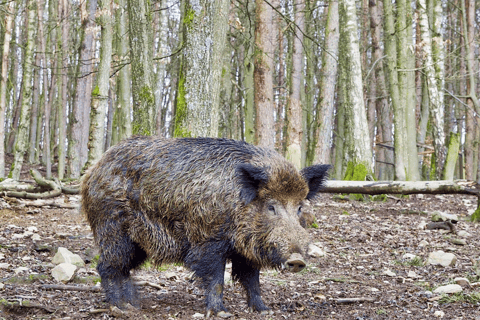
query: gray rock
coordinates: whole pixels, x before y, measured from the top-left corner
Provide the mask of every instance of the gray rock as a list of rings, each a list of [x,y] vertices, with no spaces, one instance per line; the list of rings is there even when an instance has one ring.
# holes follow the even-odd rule
[[[470,285],[470,281],[466,278],[464,278],[458,277],[454,279],[454,282],[457,284],[462,286],[463,287],[469,287]]]
[[[447,293],[445,294],[454,293],[462,292],[463,290],[461,286],[457,284],[451,284],[447,285],[439,287],[433,291],[433,293],[440,294]]]
[[[67,249],[62,247],[59,247],[57,252],[51,261],[55,264],[68,263],[81,267],[85,266],[85,264],[81,257],[77,254],[74,254]]]
[[[54,268],[53,268],[51,272],[54,279],[58,281],[65,282],[67,282],[72,279],[75,272],[77,268],[78,267],[70,263],[61,263]]]
[[[450,266],[454,266],[456,262],[457,258],[456,257],[453,253],[444,253],[446,252],[439,250],[441,251],[435,251],[430,253],[427,260],[426,264],[429,265],[441,265],[445,267]]]
[[[316,257],[316,258],[325,256],[325,254],[324,250],[323,250],[315,244],[311,244],[308,246],[308,250],[307,254],[312,257]]]
[[[436,211],[437,212],[434,212],[431,218],[431,219],[433,222],[446,221],[448,220],[453,221],[458,221],[458,216],[454,214],[449,214],[444,212],[440,212]]]
[[[471,234],[464,230],[461,230],[457,232],[457,236],[462,237],[471,237]]]

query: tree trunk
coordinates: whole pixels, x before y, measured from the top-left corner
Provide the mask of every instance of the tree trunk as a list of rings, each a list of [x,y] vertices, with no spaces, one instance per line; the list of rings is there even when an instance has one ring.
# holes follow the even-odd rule
[[[14,8],[14,2],[13,1],[6,3],[5,10],[5,16],[3,46],[1,65],[0,88],[0,159],[0,178],[5,178],[5,129],[4,122],[5,124],[6,100],[6,94],[8,67],[9,53],[11,37],[13,28]]]
[[[275,143],[274,138],[274,111],[273,82],[273,72],[274,70],[273,59],[275,43],[273,24],[273,10],[264,0],[256,0],[255,29],[255,52],[254,85],[254,104],[256,108],[255,129],[255,141],[257,145],[267,147],[274,148]]]
[[[288,120],[287,127],[286,156],[287,160],[291,161],[299,170],[302,166],[302,141],[303,137],[302,122],[301,89],[304,89],[303,80],[304,67],[303,44],[304,22],[304,9],[305,7],[304,0],[295,0],[295,21],[296,27],[294,32],[292,66],[291,79],[291,91],[289,97],[287,113]]]
[[[152,37],[150,30],[152,22],[151,19],[151,10],[149,6],[150,1],[142,0],[127,0],[129,21],[129,31],[130,53],[133,102],[133,111],[132,134],[153,135],[155,132],[156,119],[152,72],[153,56],[151,43]]]
[[[132,135],[132,126],[131,113],[132,109],[131,104],[130,69],[129,65],[121,66],[121,70],[118,72],[116,85],[117,95],[116,104],[114,110],[114,122],[113,127],[114,133],[112,137],[112,144],[114,145],[120,141],[124,140]],[[125,64],[128,59],[128,39],[124,36],[127,32],[126,23],[125,0],[118,0],[118,7],[116,10],[116,52],[120,62]]]
[[[61,93],[57,102],[58,113],[57,114],[59,131],[58,132],[59,136],[58,143],[58,177],[61,181],[64,177],[65,170],[66,150],[67,114],[66,110],[67,106],[67,97],[68,79],[67,75],[68,71],[68,21],[67,19],[68,15],[67,11],[68,9],[66,0],[59,0],[59,16],[61,23],[61,33],[58,34],[59,38],[60,57],[62,74],[61,75],[61,80],[59,84],[59,89]]]
[[[185,16],[183,20],[184,28],[184,49],[183,64],[180,76],[179,87],[177,98],[177,108],[175,136],[218,136],[219,102],[219,96],[222,73],[224,48],[226,44],[226,37],[228,25],[228,17],[229,1],[202,0],[197,2],[187,1],[185,9]]]
[[[93,77],[93,72],[95,48],[95,36],[94,31],[97,0],[88,0],[83,2],[80,8],[81,22],[79,56],[76,85],[72,109],[72,114],[70,115],[71,137],[68,148],[69,166],[70,177],[75,179],[80,177],[81,169],[87,159],[88,153],[87,147],[88,143],[89,114],[89,110],[91,103],[91,97]]]
[[[23,87],[22,102],[20,114],[20,120],[17,133],[14,154],[14,162],[8,176],[15,180],[19,180],[25,152],[27,151],[27,147],[30,121],[30,113],[32,93],[32,86],[33,60],[34,35],[36,26],[35,25],[35,4],[34,0],[27,0],[26,6],[28,18],[27,26],[27,34],[25,48],[23,71]]]
[[[357,19],[354,0],[341,0],[339,2],[340,16],[344,23],[340,23],[340,31],[343,35],[344,41],[341,41],[341,47],[340,54],[345,65],[348,71],[346,75],[345,118],[346,137],[345,142],[345,167],[362,165],[368,174],[373,173],[372,152],[363,95],[362,76],[357,25]]]
[[[90,117],[89,152],[86,167],[89,167],[97,162],[103,153],[105,132],[105,119],[108,106],[109,80],[112,51],[112,14],[110,10],[111,4],[111,0],[98,0],[100,14],[97,19],[97,23],[101,26],[100,51],[100,61],[94,89],[92,95]]]
[[[316,109],[317,115],[314,133],[315,145],[315,152],[314,163],[331,163],[331,139],[333,126],[336,82],[338,66],[339,25],[338,1],[330,1],[328,8],[328,13],[325,34],[325,50],[322,51],[322,71],[319,82],[320,91]]]
[[[444,130],[444,108],[441,104],[440,93],[438,89],[431,49],[432,47],[428,21],[426,10],[425,0],[418,0],[417,5],[419,13],[419,20],[423,42],[424,64],[424,72],[427,83],[427,88],[429,96],[430,112],[432,123],[436,163],[435,164],[436,179],[441,178],[446,157],[446,152]]]

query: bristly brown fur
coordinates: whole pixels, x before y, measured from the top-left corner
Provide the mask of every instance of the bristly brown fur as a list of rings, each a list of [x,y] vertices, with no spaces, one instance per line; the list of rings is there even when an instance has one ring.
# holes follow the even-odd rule
[[[205,138],[163,139],[155,137],[135,137],[118,144],[107,151],[101,160],[86,173],[81,187],[82,209],[88,219],[101,252],[98,270],[109,301],[116,304],[132,300],[135,295],[133,287],[129,281],[129,272],[149,256],[155,263],[183,262],[204,280],[207,291],[207,308],[217,311],[225,309],[218,301],[219,296],[209,291],[223,287],[223,273],[225,260],[231,260],[236,265],[235,270],[251,268],[251,271],[238,271],[238,275],[256,309],[266,308],[250,283],[256,288],[258,280],[258,269],[265,267],[279,267],[293,251],[303,253],[308,243],[308,234],[299,224],[297,213],[299,207],[310,192],[312,178],[319,179],[318,174],[302,174],[276,152],[234,140]],[[269,212],[274,206],[278,212],[273,214]],[[325,170],[320,167],[321,174],[325,175]]]

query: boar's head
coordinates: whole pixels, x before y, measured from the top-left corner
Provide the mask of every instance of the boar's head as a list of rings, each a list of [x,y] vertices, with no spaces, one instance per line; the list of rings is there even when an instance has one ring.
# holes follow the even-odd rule
[[[283,263],[289,271],[297,272],[305,268],[305,255],[310,239],[308,234],[300,223],[302,205],[305,199],[313,199],[326,179],[326,173],[330,166],[326,165],[317,165],[305,168],[300,172],[291,164],[286,161],[282,161],[272,166],[264,167],[251,164],[242,164],[238,166],[236,171],[241,190],[240,195],[242,207],[234,217],[236,228],[234,235],[234,245],[236,250],[243,255],[259,268],[266,267],[279,268]]]

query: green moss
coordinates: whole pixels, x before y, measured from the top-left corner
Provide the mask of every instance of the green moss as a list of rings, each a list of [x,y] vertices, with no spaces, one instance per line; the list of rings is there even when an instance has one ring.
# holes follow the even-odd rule
[[[92,91],[92,97],[96,97],[100,95],[99,88],[98,84]]]
[[[187,110],[185,96],[185,76],[183,72],[182,72],[179,80],[177,97],[176,101],[175,122],[174,137],[192,137],[191,132],[187,130],[184,126],[185,121],[187,114]]]
[[[183,22],[186,27],[190,27],[194,20],[195,16],[195,12],[190,5],[187,4],[185,8],[185,10]]]
[[[344,180],[351,181],[365,181],[367,176],[370,173],[364,163],[357,163],[350,161],[347,164],[347,168],[345,174]],[[350,197],[351,198],[358,201],[363,201],[365,198],[363,194],[351,194]]]
[[[382,194],[378,195],[372,196],[369,198],[373,201],[386,202],[388,198],[387,197],[385,194]]]
[[[471,215],[470,220],[473,222],[479,222],[480,220],[480,203],[479,205],[474,213]]]

